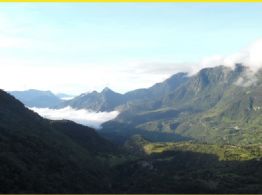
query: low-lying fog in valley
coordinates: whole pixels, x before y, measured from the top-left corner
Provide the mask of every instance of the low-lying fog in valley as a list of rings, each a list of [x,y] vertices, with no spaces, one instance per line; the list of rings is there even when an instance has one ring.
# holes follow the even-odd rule
[[[54,120],[58,120],[63,119],[71,120],[77,123],[88,126],[98,129],[101,128],[101,124],[107,121],[114,119],[119,113],[118,111],[104,112],[97,112],[89,110],[81,109],[77,110],[72,108],[68,106],[68,107],[63,108],[59,109],[41,108],[32,107],[28,109],[30,109],[36,112],[43,117]]]

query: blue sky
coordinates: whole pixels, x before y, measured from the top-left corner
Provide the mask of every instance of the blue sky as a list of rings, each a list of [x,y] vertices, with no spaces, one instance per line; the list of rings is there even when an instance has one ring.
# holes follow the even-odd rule
[[[209,4],[154,3],[142,4],[115,3],[107,4],[82,4],[78,3],[74,4],[12,4],[2,3],[0,7],[0,61],[2,69],[6,76],[0,80],[3,89],[10,90],[20,90],[32,88],[77,94],[95,89],[99,90],[108,86],[119,92],[124,92],[132,89],[149,86],[166,78],[179,71],[186,71],[193,66],[197,67],[203,60],[212,56],[229,56],[247,47],[262,37],[262,4],[217,4],[213,3]]]

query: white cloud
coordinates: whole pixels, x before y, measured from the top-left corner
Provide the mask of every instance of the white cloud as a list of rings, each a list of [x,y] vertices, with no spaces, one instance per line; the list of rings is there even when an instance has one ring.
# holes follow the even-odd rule
[[[76,96],[70,96],[68,97],[62,97],[59,99],[64,100],[70,100],[74,98]]]
[[[85,19],[79,21],[69,20],[69,21],[51,14],[50,18],[46,15],[42,18],[38,18],[43,10],[35,7],[17,14],[13,14],[7,11],[1,11],[0,16],[0,65],[1,69],[0,88],[7,90],[24,90],[32,88],[43,90],[50,90],[57,93],[63,92],[75,95],[88,91],[99,90],[107,86],[118,92],[124,92],[139,88],[149,87],[155,83],[163,81],[173,74],[182,71],[194,74],[202,68],[220,65],[225,65],[231,67],[236,63],[243,63],[255,71],[261,67],[262,63],[262,39],[257,40],[246,48],[234,54],[227,56],[215,55],[204,58],[198,62],[189,61],[185,62],[173,61],[175,57],[168,54],[164,57],[158,53],[154,48],[159,40],[147,39],[140,41],[141,32],[135,28],[133,35],[125,37],[114,39],[115,30],[126,32],[126,28],[133,29],[130,25],[123,23],[124,27],[110,28],[112,24],[108,23],[97,24]],[[146,51],[148,48],[152,48],[151,59],[142,60],[144,54],[138,55],[137,59],[126,57],[116,51],[123,50],[127,52],[127,56],[134,51],[141,48]],[[155,27],[148,27],[151,32],[161,35],[158,31],[154,32],[152,31]],[[116,52],[118,57],[110,59],[111,54],[114,56]],[[159,36],[160,43],[164,41],[163,37]],[[192,53],[187,53],[188,60],[191,57]],[[25,9],[19,6],[19,10]],[[90,29],[85,27],[90,26]]]
[[[251,71],[255,72],[261,68],[262,68],[262,38],[258,39],[245,48],[236,53],[226,56],[216,55],[204,58],[198,63],[194,66],[192,66],[192,69],[188,71],[192,74],[196,73],[198,71],[203,68],[208,67],[212,67],[216,66],[221,65],[227,66],[232,68],[234,67],[236,63],[241,63],[246,66],[250,68]]]
[[[248,47],[246,52],[246,56],[242,56],[246,58],[245,59],[244,63],[246,63],[251,69],[256,71],[257,70],[262,67],[262,38],[256,41]]]
[[[152,60],[122,61],[115,62],[105,59],[106,63],[94,63],[86,62],[86,60],[74,62],[73,60],[79,60],[72,54],[72,61],[66,61],[56,53],[58,51],[64,54],[65,48],[68,48],[64,44],[60,45],[38,37],[23,38],[11,33],[11,29],[19,33],[22,32],[24,33],[31,30],[24,29],[26,25],[15,26],[11,24],[11,20],[6,19],[0,15],[0,48],[20,48],[24,49],[22,53],[17,56],[8,56],[3,52],[0,56],[1,75],[0,80],[0,88],[7,90],[24,90],[33,88],[43,90],[50,90],[57,93],[63,92],[75,95],[88,91],[101,90],[107,86],[118,92],[124,92],[135,89],[149,87],[155,83],[160,82],[174,74],[181,71],[193,74],[206,67],[211,67],[219,65],[225,65],[231,67],[236,63],[243,63],[255,71],[261,67],[262,63],[262,39],[257,40],[246,48],[234,54],[227,56],[215,55],[204,58],[198,62],[180,62],[169,60]],[[70,45],[71,52],[75,51],[81,46],[75,43]],[[48,58],[44,56],[47,51],[53,53],[54,58]],[[44,33],[52,35],[54,26],[49,31]],[[91,51],[87,50],[87,56],[91,55]],[[22,55],[27,51],[28,56]],[[1,34],[4,29],[7,33]],[[99,49],[94,46],[92,49]],[[190,52],[187,57],[190,59]],[[35,53],[31,51],[39,51]]]
[[[100,91],[106,86],[118,92],[123,92],[139,88],[148,87],[167,78],[174,73],[173,71],[158,73],[144,71],[139,73],[136,70],[140,68],[132,65],[122,66],[126,63],[119,63],[119,65],[83,64],[76,64],[73,66],[68,64],[60,65],[55,64],[52,66],[43,64],[35,66],[32,61],[26,60],[22,61],[14,59],[0,58],[0,63],[2,76],[0,78],[0,88],[10,91],[15,90],[37,89],[42,90],[50,90],[56,93],[66,93],[76,95],[84,92],[96,90]]]
[[[255,41],[246,47],[241,50],[237,52],[227,56],[219,55],[220,54],[204,57],[198,62],[177,62],[167,61],[169,62],[161,61],[156,62],[154,61],[135,61],[127,63],[127,71],[131,72],[139,77],[145,77],[148,82],[147,86],[151,86],[150,85],[165,79],[178,72],[187,72],[191,75],[196,74],[200,70],[204,68],[217,66],[222,65],[232,68],[234,68],[236,63],[241,63],[246,66],[250,68],[251,72],[248,75],[253,76],[256,71],[262,67],[262,38]]]
[[[243,87],[248,87],[254,85],[256,85],[258,81],[257,75],[254,73],[257,73],[251,70],[250,70],[248,71],[247,71],[239,77],[237,81],[236,80],[235,85]]]
[[[70,107],[66,107],[61,109],[38,108],[32,107],[33,108],[28,108],[36,112],[43,117],[46,118],[54,120],[58,120],[63,119],[71,120],[77,123],[92,127],[97,129],[101,128],[101,124],[107,121],[114,119],[119,113],[118,111],[104,112],[96,112],[83,109],[77,110],[74,109]]]
[[[29,43],[28,42],[26,39],[18,38],[19,37],[4,36],[0,36],[0,48],[27,48]]]

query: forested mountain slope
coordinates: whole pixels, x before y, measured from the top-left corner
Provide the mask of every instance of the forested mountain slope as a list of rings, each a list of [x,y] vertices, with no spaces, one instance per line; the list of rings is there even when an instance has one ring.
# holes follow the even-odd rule
[[[100,159],[115,154],[116,151],[113,145],[98,135],[93,129],[79,125],[69,121],[52,121],[46,120],[30,110],[26,109],[24,105],[8,94],[1,90],[0,95],[0,157],[1,164],[0,169],[1,174],[0,179],[0,193],[98,193],[110,190],[108,178],[108,168]]]
[[[124,108],[121,113],[114,121],[110,121],[104,124],[101,133],[107,136],[118,135],[122,140],[133,134],[140,134],[151,140],[160,141],[177,140],[177,138],[198,140],[203,142],[244,144],[261,142],[262,136],[261,121],[262,93],[261,95],[262,80],[261,71],[254,73],[246,67],[238,63],[234,69],[222,66],[202,69],[195,75],[188,77],[181,83],[173,83],[174,87],[167,93],[161,93],[155,98],[152,96],[144,97],[141,101],[129,102]]]

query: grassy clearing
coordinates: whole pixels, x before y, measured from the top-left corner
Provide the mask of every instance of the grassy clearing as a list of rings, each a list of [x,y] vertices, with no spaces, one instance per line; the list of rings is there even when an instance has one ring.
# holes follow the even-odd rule
[[[205,144],[201,144],[189,142],[169,142],[167,143],[151,143],[144,145],[144,150],[147,154],[160,153],[168,151],[189,151],[202,153],[207,154],[214,154],[218,156],[219,160],[244,160],[259,159],[262,155],[262,145],[251,145],[245,146],[225,145]]]

